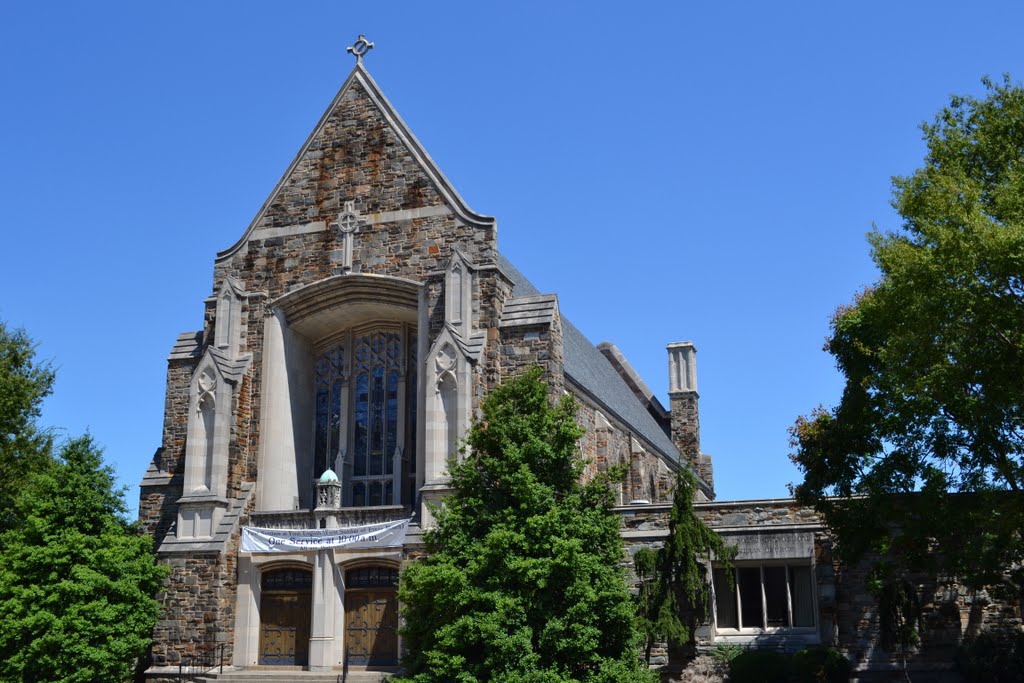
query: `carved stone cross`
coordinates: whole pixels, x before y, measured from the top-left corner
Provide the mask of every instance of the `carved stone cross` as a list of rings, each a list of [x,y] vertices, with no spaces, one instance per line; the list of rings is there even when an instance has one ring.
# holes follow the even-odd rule
[[[352,269],[353,247],[354,234],[358,232],[360,225],[365,221],[357,212],[354,205],[354,201],[345,201],[343,212],[339,214],[336,224],[343,237],[343,250],[342,273],[349,273]]]

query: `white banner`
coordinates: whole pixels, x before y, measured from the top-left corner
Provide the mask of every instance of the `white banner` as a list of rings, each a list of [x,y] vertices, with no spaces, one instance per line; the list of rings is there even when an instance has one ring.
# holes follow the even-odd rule
[[[329,529],[275,529],[251,527],[243,527],[241,548],[242,552],[285,552],[306,551],[342,547],[398,547],[404,544],[409,518],[403,520],[352,527]]]

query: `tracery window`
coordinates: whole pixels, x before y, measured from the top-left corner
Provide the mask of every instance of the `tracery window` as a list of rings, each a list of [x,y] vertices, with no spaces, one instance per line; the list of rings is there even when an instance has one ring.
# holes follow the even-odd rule
[[[399,504],[394,491],[403,478],[414,478],[416,401],[415,354],[416,337],[407,326],[377,325],[347,332],[336,337],[317,357],[315,367],[316,404],[314,468],[317,476],[328,468],[337,469],[343,485],[343,503],[352,506],[370,506]]]

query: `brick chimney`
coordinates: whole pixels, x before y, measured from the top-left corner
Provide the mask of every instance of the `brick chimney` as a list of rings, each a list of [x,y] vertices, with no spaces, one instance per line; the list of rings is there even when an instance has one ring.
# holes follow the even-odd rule
[[[671,437],[682,458],[689,462],[696,475],[702,479],[713,489],[713,469],[710,455],[701,454],[700,441],[696,363],[696,348],[692,342],[674,342],[667,345],[669,360],[669,390]]]

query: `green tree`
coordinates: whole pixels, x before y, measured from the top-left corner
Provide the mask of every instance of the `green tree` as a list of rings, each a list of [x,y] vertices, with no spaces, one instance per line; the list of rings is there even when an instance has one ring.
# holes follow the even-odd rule
[[[1001,584],[1007,571],[1016,571],[1009,587],[1022,586],[1024,453],[1024,90],[1007,77],[999,84],[985,78],[986,98],[954,96],[933,122],[922,125],[928,152],[923,166],[910,176],[894,178],[894,206],[903,218],[902,231],[869,234],[872,256],[881,273],[879,280],[834,314],[826,347],[847,379],[840,403],[831,410],[820,408],[793,426],[794,460],[805,476],[795,493],[800,502],[814,504],[837,534],[839,553],[850,560],[872,553],[888,555],[889,577],[909,567],[943,571],[974,587]]]
[[[467,437],[464,462],[449,466],[454,491],[437,512],[437,527],[424,535],[428,556],[411,564],[403,573],[400,591],[409,654],[404,661],[409,682],[557,683],[573,681],[624,683],[654,680],[637,657],[638,636],[634,622],[634,609],[625,583],[624,552],[607,479],[580,484],[582,469],[577,443],[583,432],[575,420],[575,403],[568,395],[552,407],[538,368],[495,389],[482,404],[482,419],[474,424]]]
[[[43,399],[51,393],[55,375],[49,363],[41,363],[35,360],[35,346],[23,330],[11,330],[0,320],[0,483],[0,533],[16,525],[14,498],[24,485],[31,473],[46,467],[50,463],[52,439],[49,433],[36,425]]]
[[[126,520],[122,491],[116,490],[112,468],[103,465],[101,454],[88,435],[65,443],[54,466],[35,474],[14,500],[21,522],[0,536],[0,681],[65,681],[69,682],[122,681],[130,680],[136,659],[143,655],[158,615],[158,605],[152,596],[159,588],[167,570],[155,564],[150,537],[137,533]]]
[[[645,638],[645,659],[649,662],[653,645],[659,641],[666,641],[672,646],[684,646],[692,642],[694,628],[709,616],[710,595],[707,568],[700,560],[710,561],[712,557],[724,563],[727,575],[731,576],[731,562],[736,549],[725,545],[723,539],[696,515],[693,505],[697,489],[696,478],[687,470],[680,470],[677,475],[669,524],[669,534],[663,546],[656,551],[642,547],[634,556],[634,565],[640,583],[637,598],[638,621]]]

